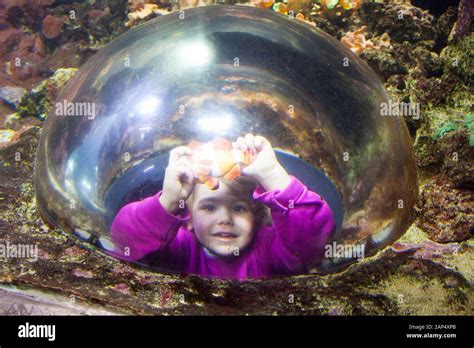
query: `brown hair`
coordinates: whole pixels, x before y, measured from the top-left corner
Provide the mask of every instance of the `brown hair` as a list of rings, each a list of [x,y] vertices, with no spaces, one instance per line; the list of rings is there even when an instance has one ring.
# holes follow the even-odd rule
[[[220,184],[224,184],[229,188],[230,192],[239,196],[243,196],[249,201],[251,208],[252,213],[254,214],[255,220],[255,227],[257,231],[261,226],[271,225],[272,223],[271,214],[269,208],[264,204],[262,202],[253,200],[253,193],[258,185],[257,181],[247,177],[239,176],[238,178],[231,180],[224,178],[219,178]],[[186,204],[192,209],[193,205],[196,187],[186,201]]]

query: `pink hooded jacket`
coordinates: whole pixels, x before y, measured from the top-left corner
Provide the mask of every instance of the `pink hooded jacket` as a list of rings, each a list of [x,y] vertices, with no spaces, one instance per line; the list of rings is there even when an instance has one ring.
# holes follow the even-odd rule
[[[322,259],[328,238],[335,227],[332,211],[322,197],[311,191],[295,177],[291,176],[291,182],[285,189],[266,192],[260,187],[255,190],[253,198],[262,202],[270,208],[273,222],[272,226],[263,226],[255,233],[253,242],[237,256],[224,258],[212,254],[200,244],[194,234],[185,226],[190,214],[188,208],[180,215],[174,215],[166,211],[159,202],[160,192],[154,196],[124,206],[115,217],[111,229],[111,236],[116,248],[112,255],[125,260],[143,262],[159,268],[212,277],[240,279],[255,278],[302,273]]]

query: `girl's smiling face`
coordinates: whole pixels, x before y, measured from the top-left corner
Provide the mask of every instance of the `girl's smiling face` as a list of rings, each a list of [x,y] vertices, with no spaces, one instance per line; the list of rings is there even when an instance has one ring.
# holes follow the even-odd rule
[[[205,185],[197,184],[195,188],[192,207],[192,226],[197,239],[205,247],[211,252],[220,256],[226,256],[237,255],[247,247],[253,239],[255,218],[252,209],[252,204],[249,197],[244,197],[237,195],[231,191],[227,185],[221,183],[217,190],[210,190]]]

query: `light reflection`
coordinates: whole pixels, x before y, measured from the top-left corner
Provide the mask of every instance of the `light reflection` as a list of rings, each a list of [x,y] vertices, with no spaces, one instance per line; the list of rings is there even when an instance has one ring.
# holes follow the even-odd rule
[[[139,102],[137,108],[137,112],[145,116],[151,115],[151,114],[155,113],[158,108],[161,104],[161,99],[160,101],[157,97],[151,96],[147,96],[140,101]]]
[[[154,165],[152,165],[143,170],[143,172],[147,172],[151,170],[156,166]]]
[[[202,41],[195,42],[191,42],[182,44],[176,52],[176,61],[178,66],[184,68],[192,67],[196,67],[206,65],[211,62],[212,58],[212,52],[209,46],[206,42]]]
[[[90,182],[86,179],[84,179],[81,181],[81,185],[85,192],[86,191],[90,191],[92,187]]]
[[[198,118],[197,122],[198,126],[202,131],[216,133],[222,133],[228,131],[232,127],[234,123],[234,119],[231,114],[223,113],[225,114],[219,113],[211,114],[207,113],[204,117],[204,115]]]

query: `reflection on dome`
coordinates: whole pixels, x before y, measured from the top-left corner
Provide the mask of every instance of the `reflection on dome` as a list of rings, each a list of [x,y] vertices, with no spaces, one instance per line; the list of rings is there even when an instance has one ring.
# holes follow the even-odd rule
[[[46,220],[106,249],[110,247],[109,234],[110,225],[118,210],[126,204],[153,195],[161,189],[170,150],[194,140],[206,142],[218,137],[232,140],[249,132],[266,137],[276,149],[279,162],[312,190],[323,196],[333,210],[337,228],[332,238],[338,244],[364,244],[366,257],[399,238],[413,221],[412,209],[417,195],[416,173],[410,138],[402,117],[381,117],[380,105],[388,100],[380,80],[361,60],[328,35],[301,22],[270,11],[240,6],[211,6],[187,10],[182,20],[179,13],[172,13],[149,22],[124,34],[99,52],[81,68],[59,96],[58,102],[77,106],[69,113],[57,114],[54,107],[45,123],[38,152],[35,175],[38,207]],[[331,270],[354,259],[334,257],[323,262],[322,269]],[[86,110],[95,110],[93,116]]]

